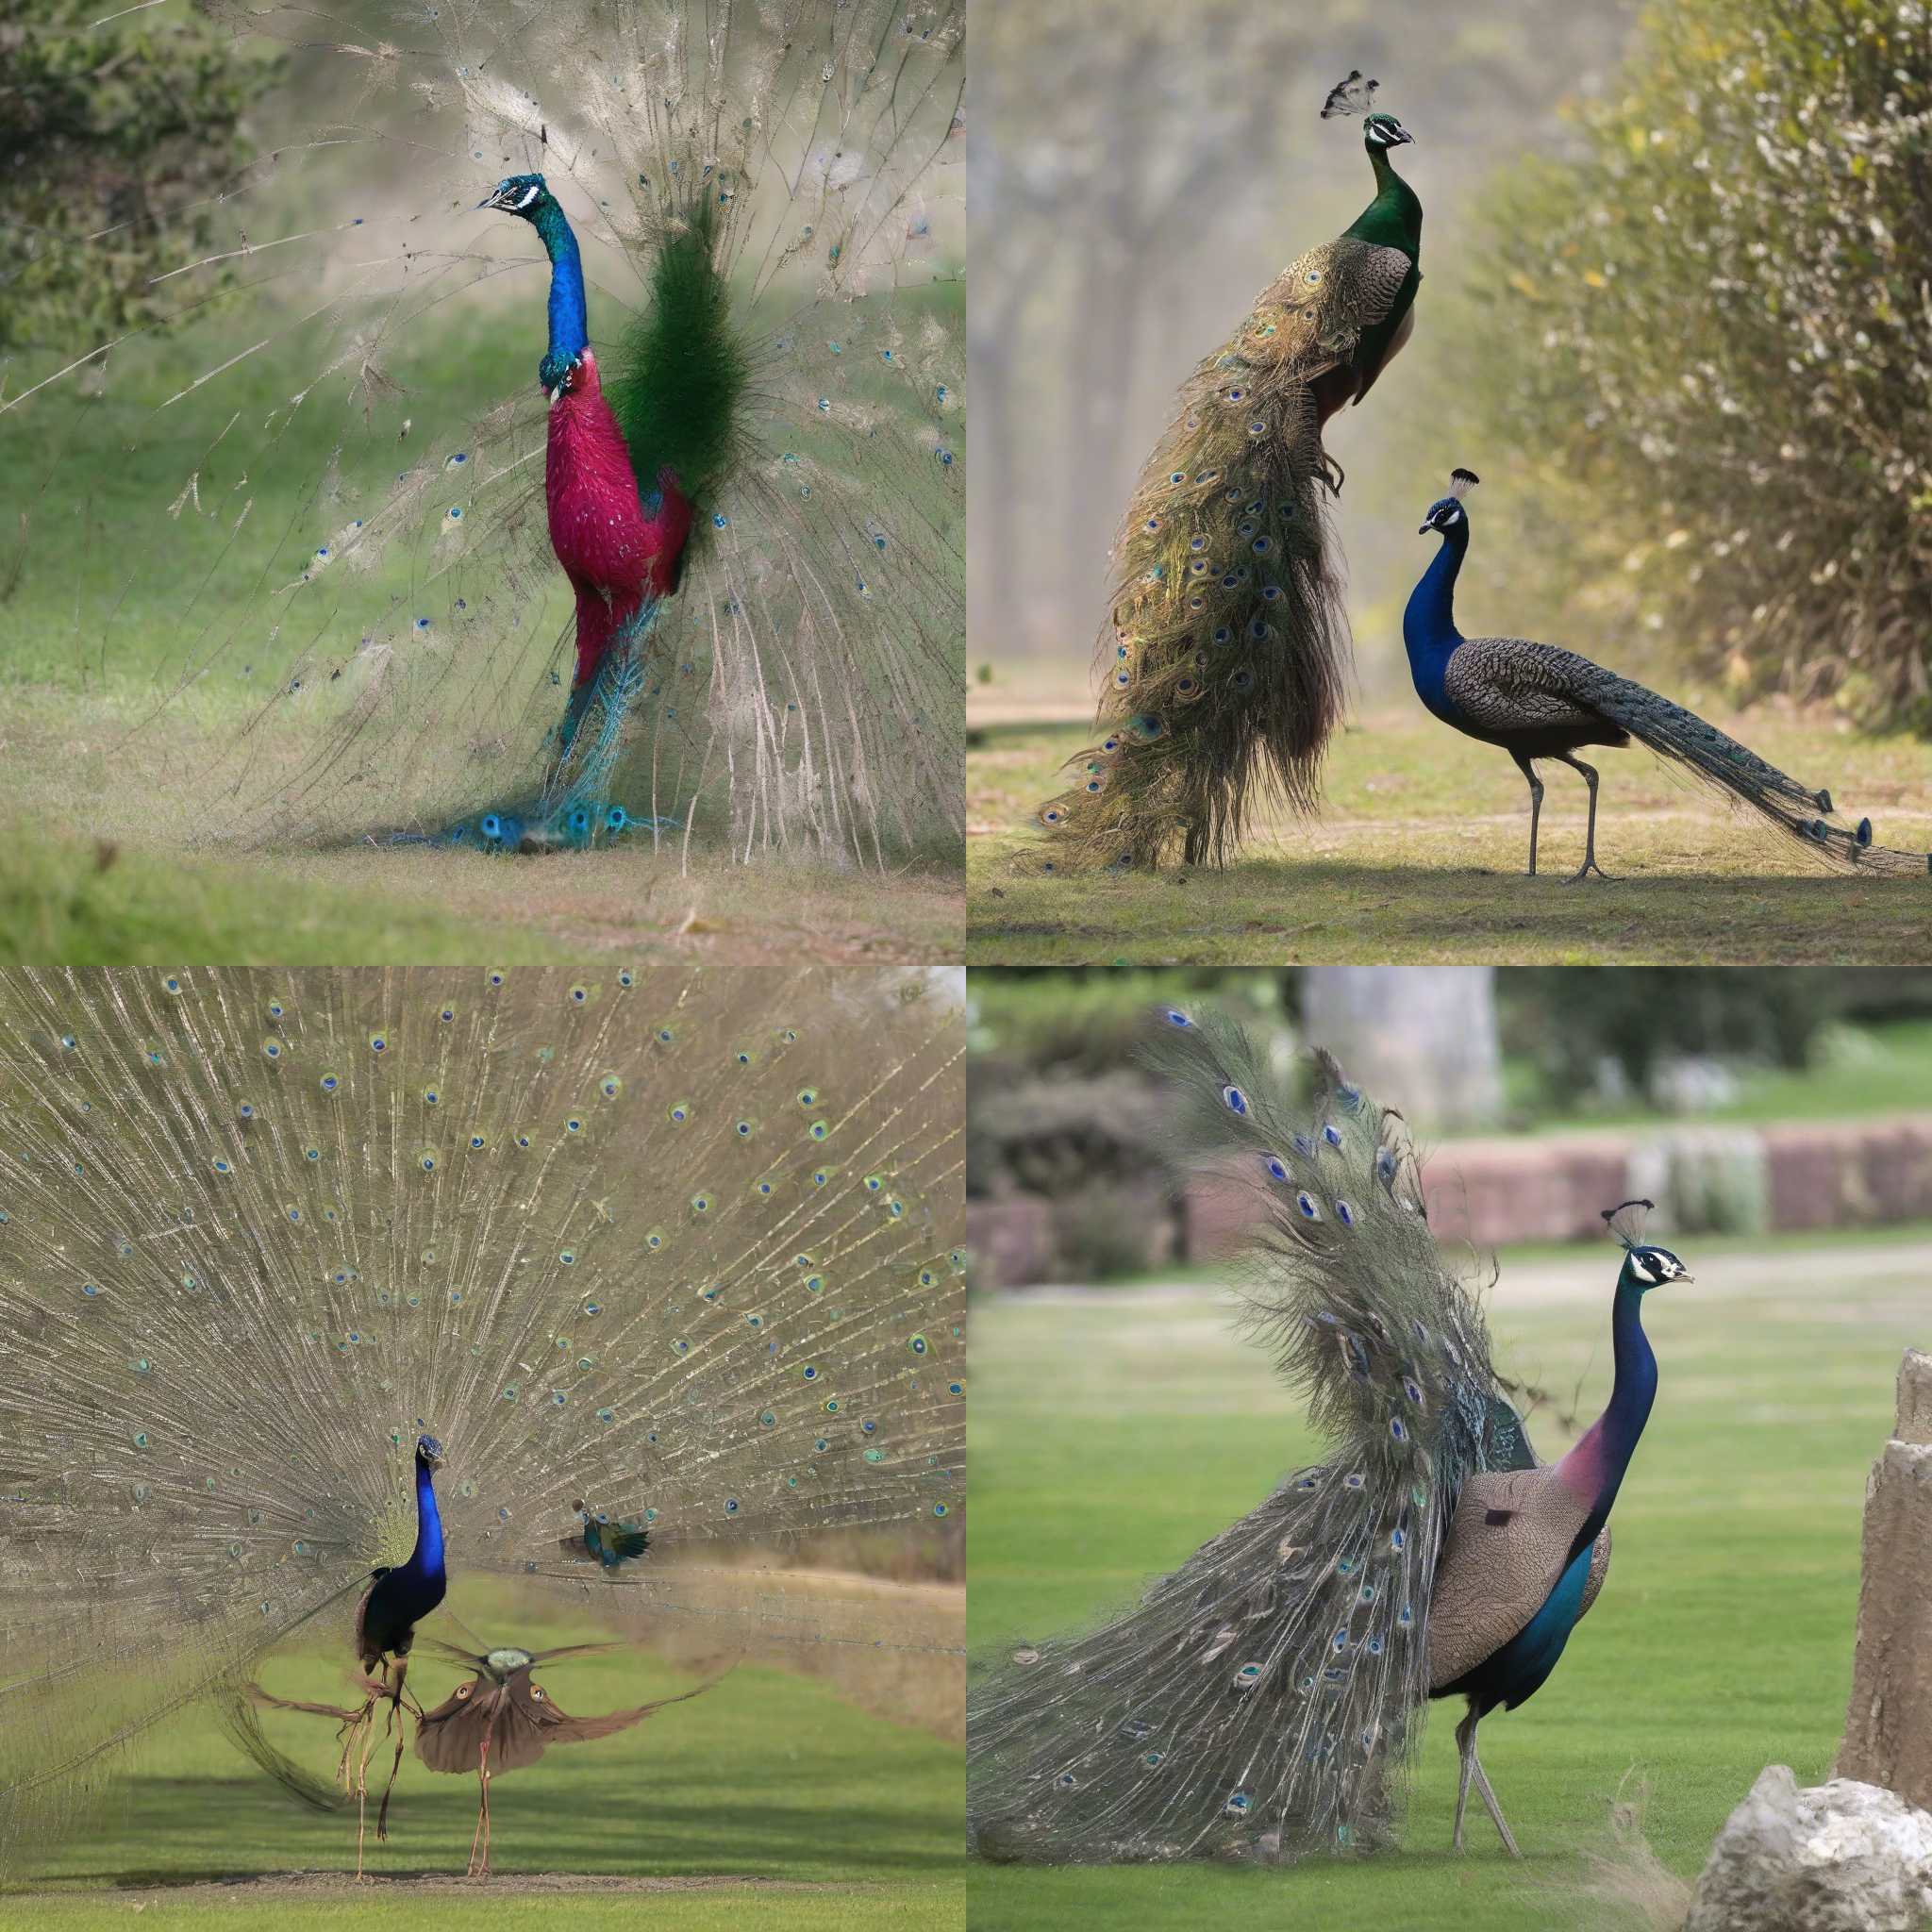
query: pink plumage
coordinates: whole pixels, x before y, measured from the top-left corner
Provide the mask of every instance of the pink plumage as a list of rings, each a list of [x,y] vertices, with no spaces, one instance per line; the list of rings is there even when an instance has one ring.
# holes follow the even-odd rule
[[[586,347],[549,412],[546,483],[551,543],[575,591],[577,610],[575,687],[581,689],[593,679],[613,636],[648,600],[666,596],[675,588],[679,562],[691,527],[694,508],[667,467],[656,478],[660,500],[654,514],[647,514],[628,450],[603,389],[593,351]]]

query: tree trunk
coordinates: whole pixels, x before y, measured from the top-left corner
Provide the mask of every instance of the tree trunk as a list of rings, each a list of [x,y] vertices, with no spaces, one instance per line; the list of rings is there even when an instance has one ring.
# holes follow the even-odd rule
[[[1303,1025],[1307,1043],[1332,1052],[1349,1075],[1379,1102],[1396,1108],[1422,1129],[1482,1127],[1493,1124],[1501,1110],[1500,1051],[1493,998],[1493,971],[1490,968],[1314,967],[1303,977]]]

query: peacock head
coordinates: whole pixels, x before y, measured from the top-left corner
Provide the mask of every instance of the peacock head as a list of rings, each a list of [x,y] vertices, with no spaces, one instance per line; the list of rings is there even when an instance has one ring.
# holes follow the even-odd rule
[[[478,208],[491,208],[518,215],[534,223],[546,203],[554,205],[543,176],[540,173],[508,176],[478,205]]]
[[[419,1466],[432,1471],[441,1468],[444,1460],[443,1449],[439,1440],[425,1434],[419,1437],[416,1446],[416,1460]]]
[[[1466,529],[1466,513],[1462,502],[1479,481],[1475,473],[1458,467],[1452,474],[1450,492],[1430,507],[1419,534],[1427,534],[1433,531],[1445,535]]]
[[[1626,1251],[1620,1283],[1626,1281],[1641,1293],[1668,1282],[1694,1280],[1679,1258],[1668,1249],[1641,1240],[1644,1217],[1656,1207],[1652,1201],[1641,1199],[1624,1202],[1614,1208],[1603,1210],[1603,1217],[1612,1237],[1621,1242]]]
[[[1384,112],[1373,112],[1364,119],[1364,146],[1372,153],[1380,150],[1384,151],[1397,145],[1413,143],[1414,138],[1393,115]]]

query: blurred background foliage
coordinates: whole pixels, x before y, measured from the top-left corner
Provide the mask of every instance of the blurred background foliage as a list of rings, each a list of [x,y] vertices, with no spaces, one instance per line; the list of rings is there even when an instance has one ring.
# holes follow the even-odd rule
[[[1329,1046],[1352,1074],[1407,1115],[1428,1145],[1451,1131],[1544,1136],[1580,1128],[1657,1129],[1857,1118],[1932,1108],[1932,970],[1332,967],[1269,971],[974,970],[969,991],[968,1189],[974,1198],[1028,1194],[1049,1200],[1060,1279],[1115,1278],[1186,1258],[1188,1241],[1180,1174],[1166,1154],[1165,1096],[1141,1067],[1138,1053],[1158,1005],[1213,1006],[1241,1019],[1277,1071],[1291,1074],[1312,1046]]]
[[[1584,151],[1571,160],[1527,156],[1478,197],[1462,342],[1466,433],[1524,457],[1552,524],[1524,532],[1525,559],[1548,566],[1548,596],[1590,598],[1598,626],[1667,625],[1685,668],[1741,699],[1774,691],[1837,698],[1866,723],[1932,728],[1932,14],[1898,0],[1657,0],[1609,96],[1574,111]]]
[[[1371,189],[1354,125],[1316,118],[1326,87],[1359,65],[1418,139],[1399,158],[1425,208],[1416,334],[1364,408],[1331,424],[1329,442],[1349,475],[1339,510],[1365,702],[1408,700],[1399,612],[1431,554],[1414,527],[1457,463],[1485,477],[1459,608],[1466,626],[1560,640],[1635,675],[1717,686],[1734,702],[1771,691],[1836,699],[1862,722],[1926,726],[1932,613],[1932,24],[1911,0],[1490,0],[1446,12],[1421,0],[1256,9],[1222,1],[1052,0],[992,10],[976,26],[971,340],[975,397],[970,644],[993,679],[1076,693],[1102,614],[1111,527],[1179,381],[1289,258],[1351,221]]]
[[[267,51],[239,49],[232,35],[198,10],[136,8],[104,25],[95,0],[15,0],[0,22],[0,154],[7,158],[7,193],[0,226],[0,350],[76,351],[157,320],[168,306],[157,295],[163,278],[209,246],[219,197],[233,185],[252,148],[252,113],[286,77],[284,63]]]

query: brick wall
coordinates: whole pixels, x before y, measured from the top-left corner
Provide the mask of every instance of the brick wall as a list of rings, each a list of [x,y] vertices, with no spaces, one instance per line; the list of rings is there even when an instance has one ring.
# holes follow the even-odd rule
[[[1481,1247],[1596,1237],[1601,1210],[1633,1195],[1653,1198],[1670,1211],[1666,1224],[1677,1233],[1797,1231],[1932,1219],[1932,1114],[1885,1120],[1788,1124],[1758,1128],[1676,1126],[1634,1132],[1448,1142],[1429,1154],[1423,1172],[1432,1224],[1446,1241],[1471,1241]],[[967,1225],[978,1281],[984,1286],[1024,1286],[1055,1273],[1054,1204],[1036,1196],[970,1201]],[[1211,1261],[1238,1247],[1251,1198],[1231,1184],[1203,1181],[1191,1185],[1187,1199],[1188,1259]]]

